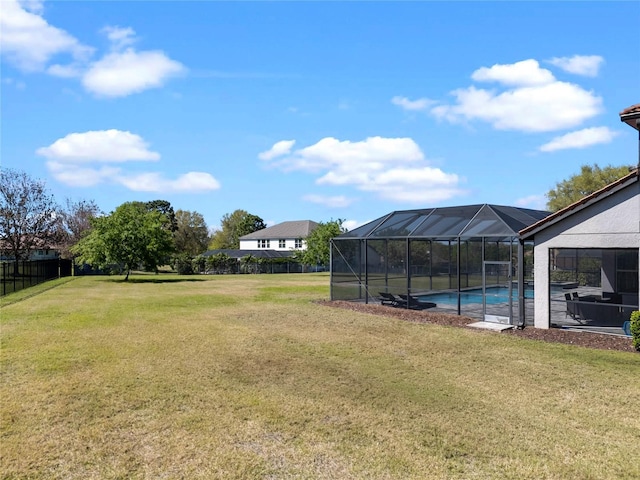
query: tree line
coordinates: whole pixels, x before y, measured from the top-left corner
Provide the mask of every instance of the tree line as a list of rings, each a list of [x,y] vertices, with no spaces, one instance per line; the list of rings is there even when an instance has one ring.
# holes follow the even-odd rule
[[[200,255],[209,249],[238,249],[240,237],[267,227],[262,218],[241,209],[222,216],[221,227],[211,234],[202,214],[194,211],[175,210],[167,200],[155,200],[147,202],[125,202],[106,215],[93,200],[67,201],[61,206],[47,190],[44,182],[17,170],[3,168],[0,172],[0,252],[18,261],[28,259],[33,250],[56,247],[62,257],[103,270],[115,267],[122,271],[127,279],[131,270],[140,268],[156,272],[160,266],[169,265],[181,273],[201,271],[208,266],[222,271],[230,261],[217,255],[209,261]],[[328,239],[342,232],[340,220],[320,224],[320,231],[312,233],[310,254],[296,254],[295,260],[312,264],[328,262]],[[246,264],[258,263],[257,259],[250,259]],[[313,245],[326,240],[327,245]]]
[[[117,265],[127,276],[132,269],[142,268],[154,272],[162,265],[172,265],[179,271],[199,271],[207,260],[197,257],[209,249],[239,249],[239,238],[267,227],[263,219],[244,210],[237,210],[222,217],[221,228],[211,234],[202,215],[196,211],[177,210],[166,200],[124,203],[108,214],[103,213],[93,200],[66,201],[64,205],[58,205],[41,180],[34,179],[22,171],[2,167],[0,171],[0,252],[18,261],[28,259],[32,250],[54,246],[59,250],[62,258],[69,258],[101,268]],[[607,166],[602,168],[597,165],[592,166],[582,165],[580,172],[560,182],[546,194],[548,209],[554,213],[629,173],[629,166]],[[344,232],[342,219],[321,222],[306,240],[307,248],[296,252],[293,259],[307,265],[327,265],[329,258],[329,239]],[[213,262],[224,264],[225,259],[218,256]]]

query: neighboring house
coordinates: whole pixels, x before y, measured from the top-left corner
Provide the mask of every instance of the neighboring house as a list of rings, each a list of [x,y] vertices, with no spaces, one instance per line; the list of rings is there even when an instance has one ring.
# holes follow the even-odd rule
[[[46,245],[40,245],[42,246],[37,246],[30,250],[28,257],[22,259],[28,261],[45,260],[58,259],[60,256],[60,252],[58,248]],[[11,261],[15,260],[12,252],[8,246],[0,241],[0,260],[7,261]]]
[[[304,250],[306,247],[306,238],[318,225],[317,223],[309,220],[301,221],[287,221],[240,237],[240,250],[270,250],[281,251]]]
[[[244,271],[252,271],[256,273],[294,273],[307,271],[307,266],[299,264],[294,258],[295,251],[306,249],[306,237],[319,225],[315,222],[306,219],[305,221],[287,221],[240,237],[240,249],[226,249],[210,250],[204,253],[203,257],[208,257],[223,254],[236,260],[236,265],[231,270],[239,274],[242,270],[242,259],[250,258],[256,264],[252,267],[244,266]]]
[[[29,260],[45,260],[56,259],[60,257],[60,253],[57,249],[53,248],[43,248],[41,249],[39,248],[32,251],[30,255]]]
[[[534,276],[535,280],[534,323],[535,328],[546,328],[569,321],[575,323],[574,327],[591,326],[603,328],[620,326],[629,316],[631,311],[637,310],[640,293],[640,185],[639,172],[637,166],[628,175],[571,205],[520,231],[521,239],[534,241]],[[639,131],[640,109],[640,103],[621,112],[621,120]],[[575,275],[577,285],[569,291],[556,289],[559,280],[571,280],[570,275]]]

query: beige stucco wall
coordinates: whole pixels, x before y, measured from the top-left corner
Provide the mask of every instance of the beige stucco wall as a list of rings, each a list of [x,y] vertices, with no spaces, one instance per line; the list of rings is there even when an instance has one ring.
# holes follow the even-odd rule
[[[640,248],[640,182],[636,182],[613,194],[536,234],[534,252],[535,310],[534,327],[539,328],[550,328],[549,272],[550,248]]]

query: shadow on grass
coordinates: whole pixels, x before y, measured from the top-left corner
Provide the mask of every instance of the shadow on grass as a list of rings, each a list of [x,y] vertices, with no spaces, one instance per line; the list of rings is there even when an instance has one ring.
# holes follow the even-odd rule
[[[123,284],[132,283],[140,284],[143,283],[170,283],[193,282],[199,282],[206,281],[205,279],[197,278],[138,278],[131,278],[127,280],[121,279],[109,279],[105,281],[116,283],[125,283]]]

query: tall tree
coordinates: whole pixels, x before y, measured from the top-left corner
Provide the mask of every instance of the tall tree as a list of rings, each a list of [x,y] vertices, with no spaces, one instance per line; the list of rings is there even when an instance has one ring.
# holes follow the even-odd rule
[[[175,213],[177,228],[174,233],[174,237],[176,252],[193,256],[204,253],[207,248],[209,239],[208,228],[203,216],[197,212],[184,211],[179,209]]]
[[[163,200],[155,200],[144,203],[144,204],[147,209],[151,211],[155,210],[162,214],[166,216],[168,222],[165,227],[169,229],[170,231],[175,232],[178,228],[176,216],[174,210],[172,206],[169,201]]]
[[[121,265],[126,273],[125,280],[128,280],[130,271],[141,266],[150,270],[155,269],[166,261],[167,258],[174,250],[172,234],[170,230],[170,221],[166,215],[155,209],[149,210],[140,202],[129,202],[121,205],[109,215],[92,219],[92,227],[90,231],[71,251],[78,256],[79,260],[101,268],[114,264]]]
[[[266,226],[263,219],[244,210],[239,209],[229,214],[225,214],[221,220],[221,229],[213,233],[211,242],[209,246],[212,249],[239,249],[239,238],[243,236],[265,228]]]
[[[342,227],[343,219],[338,219],[325,222],[320,222],[316,228],[312,231],[306,239],[306,249],[300,251],[296,258],[303,263],[307,265],[328,265],[330,258],[330,240],[335,237],[347,231]]]
[[[561,182],[557,183],[555,188],[550,190],[546,195],[548,200],[547,207],[550,211],[554,212],[559,210],[580,200],[586,196],[621,178],[629,173],[629,166],[622,166],[616,167],[609,165],[601,168],[596,164],[593,166],[583,165],[580,172]]]
[[[100,210],[97,204],[92,200],[80,200],[75,202],[68,198],[64,209],[58,213],[59,221],[59,231],[58,248],[59,246],[62,258],[72,258],[71,247],[77,243],[91,229],[91,220],[100,214]]]
[[[28,258],[32,250],[52,245],[55,240],[57,221],[56,212],[58,208],[53,196],[46,189],[44,182],[32,178],[24,172],[2,167],[0,171],[0,235],[1,249],[6,251],[18,261]],[[14,269],[17,274],[17,262]]]

